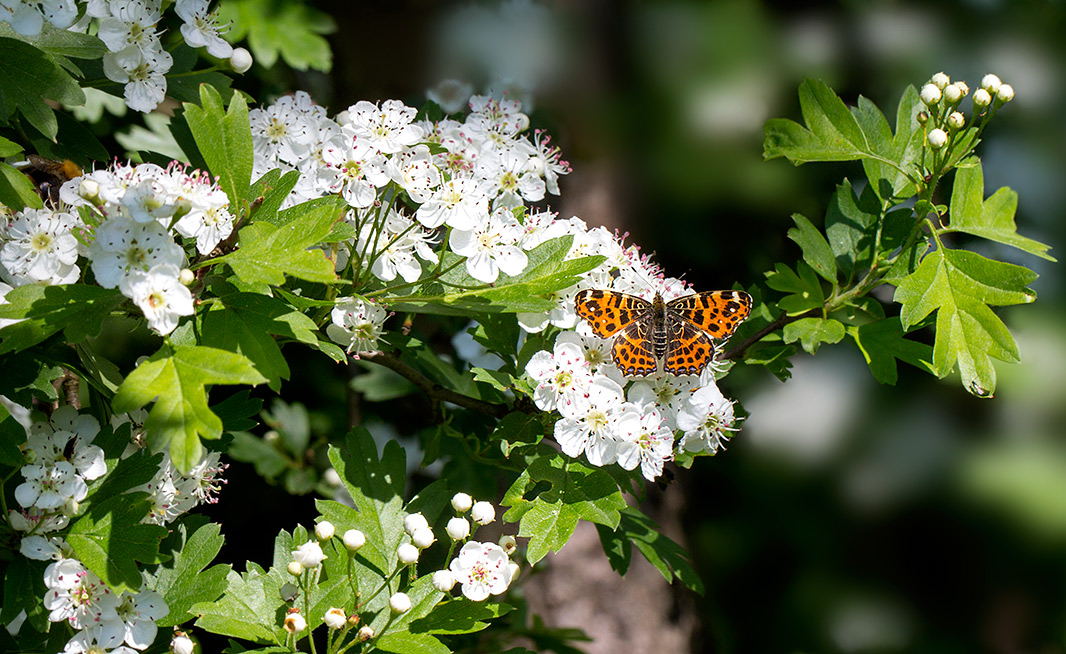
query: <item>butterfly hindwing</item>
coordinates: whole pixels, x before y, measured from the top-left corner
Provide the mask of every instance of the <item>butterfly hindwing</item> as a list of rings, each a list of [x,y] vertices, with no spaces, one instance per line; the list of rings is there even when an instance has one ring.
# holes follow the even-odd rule
[[[714,348],[712,340],[706,334],[691,323],[668,314],[666,323],[668,348],[664,360],[664,368],[666,372],[676,375],[699,374],[708,363],[714,358]]]
[[[575,297],[576,314],[588,322],[597,337],[606,338],[613,336],[645,314],[650,309],[650,303],[640,298],[615,291],[593,289],[580,291]]]
[[[652,348],[652,343],[649,332],[651,328],[650,321],[639,320],[630,323],[617,335],[612,348],[612,354],[615,364],[624,375],[630,376],[635,375],[644,376],[654,373],[657,368],[657,360]]]
[[[668,313],[674,313],[678,317],[702,330],[715,339],[726,339],[750,313],[752,302],[750,295],[743,291],[711,291],[680,297],[667,303]]]

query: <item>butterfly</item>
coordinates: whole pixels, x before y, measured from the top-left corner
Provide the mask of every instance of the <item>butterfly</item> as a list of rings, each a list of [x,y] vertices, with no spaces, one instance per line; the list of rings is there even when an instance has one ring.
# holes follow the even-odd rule
[[[699,374],[714,357],[713,338],[726,339],[750,313],[752,302],[750,295],[742,291],[714,291],[688,295],[665,302],[659,294],[650,302],[638,297],[611,290],[582,290],[575,297],[576,313],[589,323],[595,335],[601,338],[615,338],[612,348],[613,361],[625,375],[645,376],[657,372],[659,359],[664,359],[664,371],[676,375]]]

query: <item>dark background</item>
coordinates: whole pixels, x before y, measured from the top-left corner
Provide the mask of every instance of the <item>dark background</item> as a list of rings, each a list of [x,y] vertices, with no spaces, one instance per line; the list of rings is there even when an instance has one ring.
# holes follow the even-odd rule
[[[397,98],[420,107],[426,88],[444,76],[464,76],[481,90],[495,68],[517,67],[530,79],[533,125],[547,128],[574,168],[551,208],[626,232],[674,276],[684,276],[702,290],[753,284],[777,261],[794,261],[800,251],[784,237],[795,211],[820,224],[827,202],[842,178],[861,179],[858,164],[811,164],[796,168],[781,160],[762,162],[762,123],[771,117],[799,118],[796,88],[804,77],[822,78],[851,104],[861,92],[892,118],[901,91],[941,70],[977,89],[984,73],[995,72],[1016,90],[1016,99],[997,115],[978,151],[984,163],[987,196],[1003,185],[1019,191],[1018,230],[1059,250],[1064,236],[1064,6],[1062,2],[862,2],[822,3],[558,1],[534,11],[499,12],[494,28],[453,14],[467,4],[430,2],[316,3],[337,21],[332,74],[255,69],[237,84],[260,99],[302,88],[335,113],[358,100]],[[1022,364],[1000,366],[996,399],[982,401],[967,394],[954,376],[942,381],[902,365],[896,387],[877,385],[850,341],[794,357],[793,379],[783,384],[763,371],[737,368],[722,387],[752,414],[724,455],[700,460],[666,491],[688,499],[682,525],[708,592],[697,600],[705,652],[1062,652],[1066,641],[1066,447],[1063,437],[1066,360],[1061,267],[1004,247],[980,243],[979,252],[1036,269],[1037,304],[1000,311],[1020,345]],[[263,487],[249,465],[236,463],[214,515],[226,525],[248,525],[249,540],[231,526],[223,558],[268,563],[271,546],[261,535],[312,521],[310,497],[292,498],[277,487]],[[343,388],[348,371],[321,358],[299,359],[281,395],[307,405],[318,434],[342,434],[349,409]],[[417,400],[361,406],[365,421],[407,440],[419,429]]]

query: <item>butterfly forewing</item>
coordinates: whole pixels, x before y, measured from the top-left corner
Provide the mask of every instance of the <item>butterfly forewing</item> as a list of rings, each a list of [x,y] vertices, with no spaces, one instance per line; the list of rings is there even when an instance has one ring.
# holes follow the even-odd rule
[[[651,322],[647,320],[640,320],[629,323],[617,336],[612,347],[612,354],[614,362],[624,375],[630,376],[635,375],[644,376],[654,373],[657,368],[657,359],[652,349],[652,341],[650,336]]]
[[[597,290],[581,290],[575,297],[576,314],[588,322],[597,337],[606,338],[613,336],[648,312],[651,304],[641,298],[613,291]]]
[[[668,314],[666,320],[667,337],[668,347],[664,360],[664,368],[666,372],[677,375],[699,374],[708,363],[713,359],[714,353],[713,343],[707,335],[690,322],[683,321],[675,316]]]
[[[668,313],[672,313],[681,319],[694,325],[714,338],[723,339],[732,334],[740,323],[749,315],[752,303],[750,295],[742,291],[710,291],[677,298],[667,303]]]

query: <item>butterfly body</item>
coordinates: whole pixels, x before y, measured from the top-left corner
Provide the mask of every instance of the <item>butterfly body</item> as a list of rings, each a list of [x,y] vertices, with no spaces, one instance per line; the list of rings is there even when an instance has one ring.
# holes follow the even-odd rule
[[[660,359],[666,372],[677,375],[698,374],[714,358],[713,338],[722,339],[729,337],[750,312],[752,298],[744,291],[714,291],[684,296],[665,302],[658,292],[652,302],[613,290],[581,290],[574,299],[578,315],[589,323],[596,335],[602,338],[615,338],[612,350],[613,361],[624,374],[644,376],[657,372]]]

